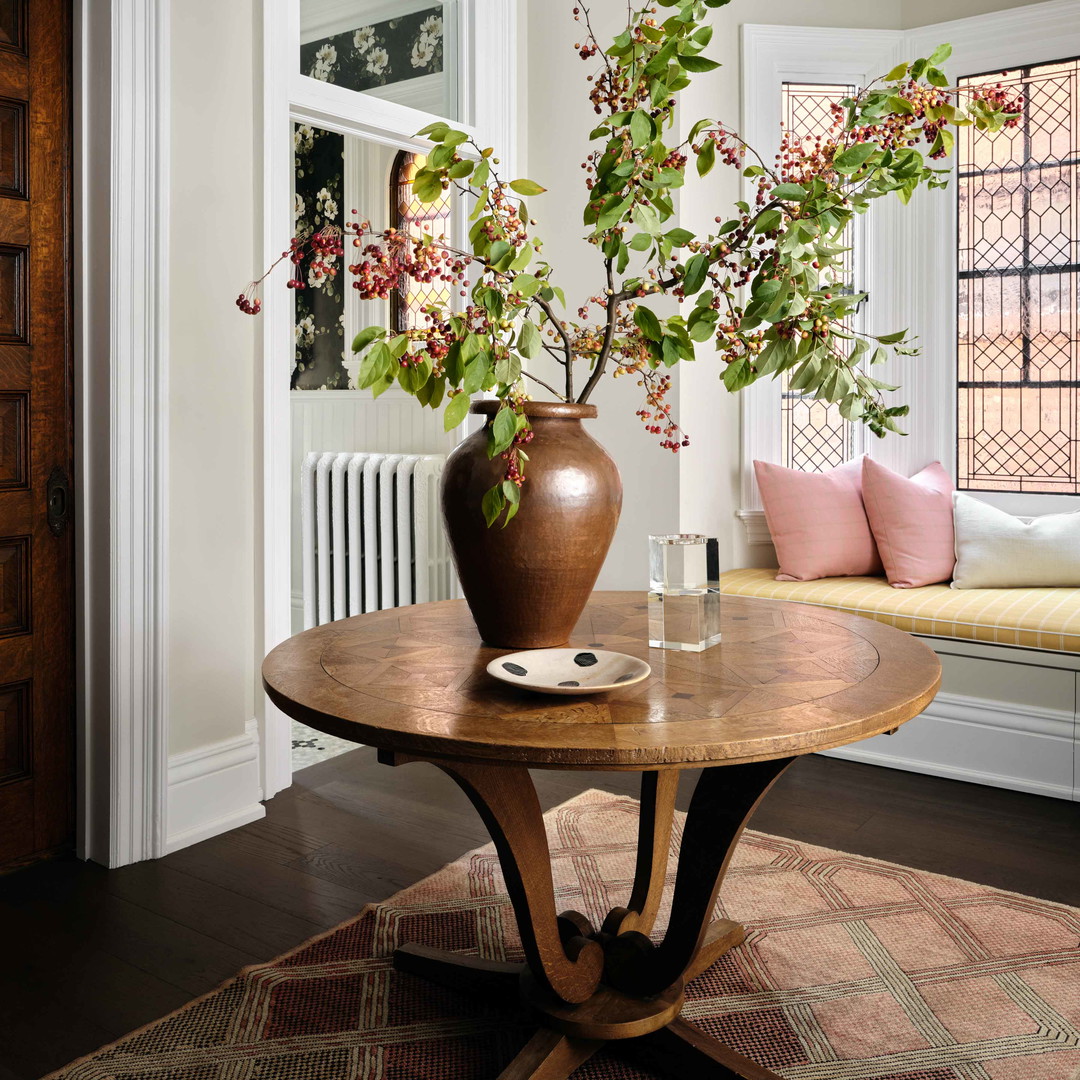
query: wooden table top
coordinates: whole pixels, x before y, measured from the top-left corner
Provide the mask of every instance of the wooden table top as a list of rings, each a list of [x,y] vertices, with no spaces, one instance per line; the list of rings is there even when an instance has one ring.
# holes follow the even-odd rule
[[[626,770],[725,764],[786,757],[845,745],[895,728],[925,710],[940,685],[940,666],[934,651],[904,632],[862,617],[800,604],[727,596],[721,598],[723,644],[699,654],[648,648],[645,593],[595,592],[570,643],[614,650],[647,659],[653,672],[644,682],[610,693],[581,698],[540,695],[495,681],[485,670],[489,660],[512,651],[491,648],[480,642],[465,601],[448,601],[394,609],[327,624],[292,637],[268,654],[263,666],[264,685],[272,701],[287,714],[319,730],[377,748],[457,760],[518,763],[540,768]]]

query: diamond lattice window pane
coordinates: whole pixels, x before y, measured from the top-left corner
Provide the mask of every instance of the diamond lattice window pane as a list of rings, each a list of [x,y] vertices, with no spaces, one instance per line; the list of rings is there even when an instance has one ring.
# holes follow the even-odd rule
[[[840,416],[838,406],[819,402],[788,389],[788,377],[784,375],[781,403],[783,422],[783,462],[786,467],[807,471],[826,471],[841,464],[853,455],[852,426]],[[855,92],[855,87],[848,85],[826,85],[785,83],[783,89],[783,113],[785,130],[806,140],[813,140],[828,135],[836,124],[831,105]],[[843,279],[849,289],[853,284],[854,272],[852,254],[847,252],[843,268]]]
[[[1080,162],[1080,59],[969,78],[963,83],[1004,82],[1026,99],[1020,126],[990,135],[967,128],[959,141],[958,466],[959,487],[966,489],[1080,494],[1078,458],[1078,392],[1080,388],[1080,335],[1078,331],[1080,248],[1078,169]]]

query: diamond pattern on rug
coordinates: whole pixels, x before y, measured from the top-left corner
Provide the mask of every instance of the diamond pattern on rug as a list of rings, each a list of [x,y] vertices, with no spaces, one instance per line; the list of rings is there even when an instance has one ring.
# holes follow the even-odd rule
[[[764,834],[747,832],[737,849],[717,913],[746,923],[748,940],[688,986],[684,1017],[789,1080],[1077,1080],[1080,1057],[1080,910]],[[479,1080],[496,1077],[534,1030],[525,1010],[514,1002],[487,1003],[392,972],[392,950],[409,940],[498,959],[520,959],[520,947],[497,861],[490,847],[467,854],[441,871],[282,958],[248,969],[224,987],[58,1073],[52,1080]],[[611,906],[625,901],[633,876],[636,801],[592,790],[546,814],[559,909],[579,909],[597,923]],[[575,1080],[645,1080],[647,1075],[605,1049],[575,1074]]]

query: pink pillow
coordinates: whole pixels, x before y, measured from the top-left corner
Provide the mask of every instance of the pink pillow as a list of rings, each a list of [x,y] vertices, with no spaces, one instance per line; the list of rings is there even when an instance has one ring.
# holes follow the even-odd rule
[[[865,508],[889,582],[896,588],[913,588],[952,580],[955,563],[952,493],[953,485],[951,478],[940,462],[933,462],[909,480],[868,458],[863,458],[862,486]]]
[[[864,508],[861,493],[862,464],[858,459],[826,473],[808,473],[758,461],[754,465],[768,525],[780,566],[777,581],[812,580],[825,577],[874,575],[882,573],[882,566]]]

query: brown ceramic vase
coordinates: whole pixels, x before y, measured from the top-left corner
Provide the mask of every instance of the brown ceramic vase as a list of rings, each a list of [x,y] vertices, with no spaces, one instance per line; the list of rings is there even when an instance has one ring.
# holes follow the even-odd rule
[[[484,493],[503,478],[506,463],[499,457],[489,460],[487,429],[500,403],[494,400],[473,403],[471,412],[488,416],[487,425],[464,440],[449,457],[443,477],[442,502],[444,518],[461,585],[482,639],[492,646],[512,648],[555,647],[566,643],[590,596],[611,543],[621,510],[622,486],[617,467],[605,450],[587,433],[580,421],[597,417],[596,406],[532,401],[524,406],[535,436],[527,448],[526,477],[519,512],[505,529],[501,520],[488,529],[480,507]]]

